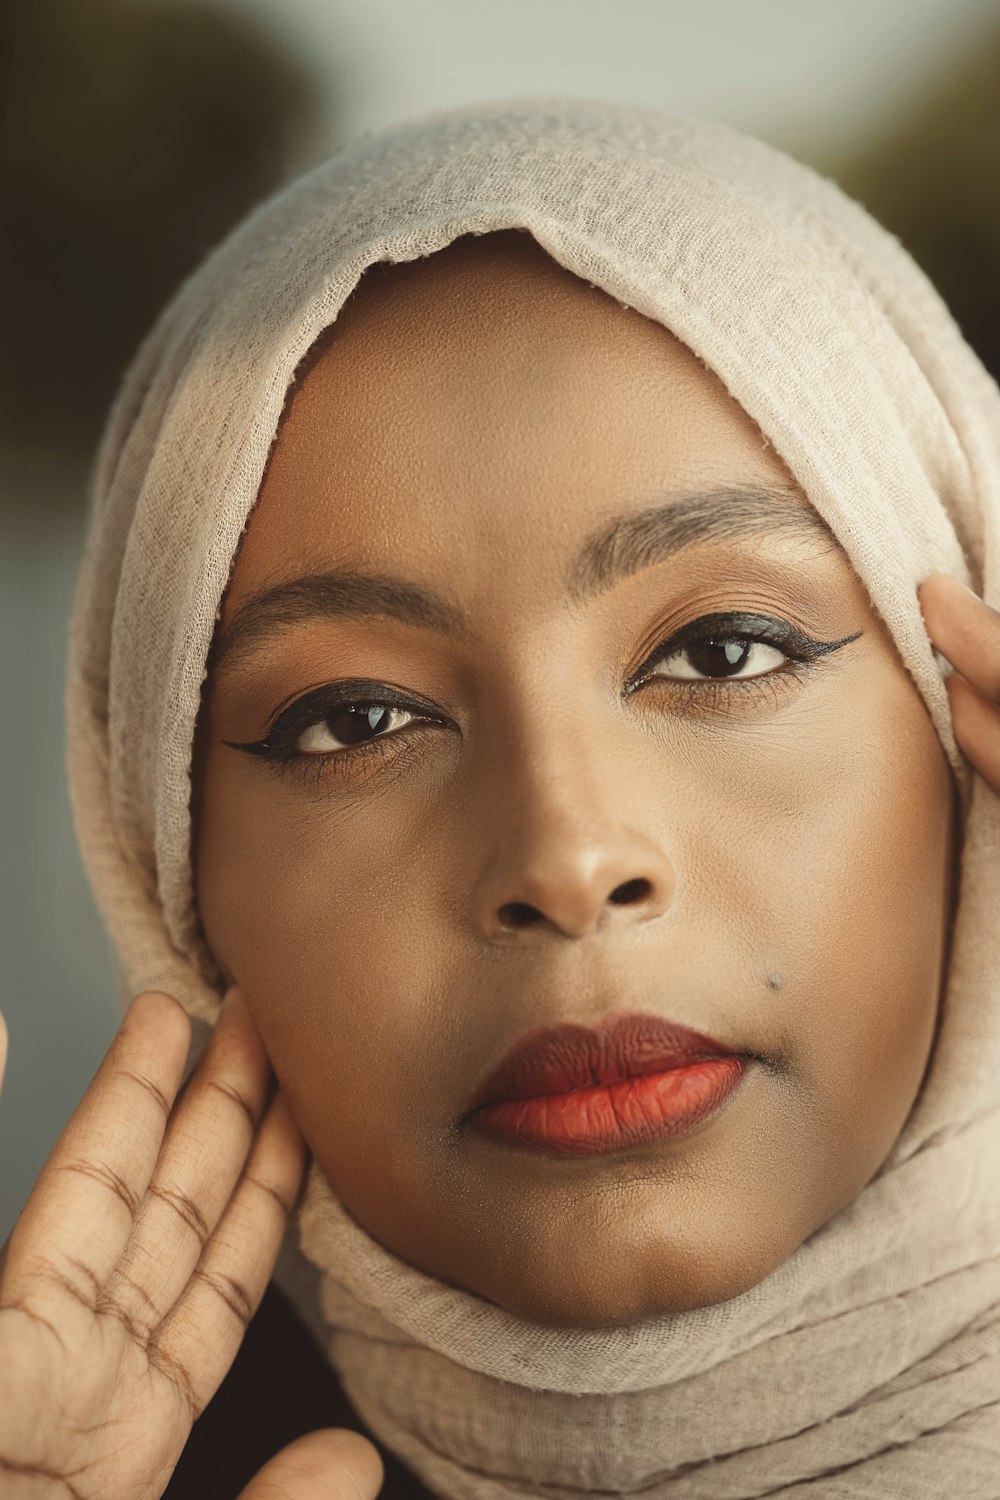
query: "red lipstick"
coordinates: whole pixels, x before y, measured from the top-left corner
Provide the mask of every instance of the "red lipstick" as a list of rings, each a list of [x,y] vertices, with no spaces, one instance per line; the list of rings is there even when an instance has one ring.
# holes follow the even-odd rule
[[[536,1029],[513,1046],[475,1094],[466,1117],[473,1127],[503,1144],[539,1149],[560,1155],[585,1155],[622,1150],[682,1133],[715,1114],[743,1080],[748,1058],[708,1036],[649,1013],[618,1013],[604,1019],[595,1029],[572,1024]]]

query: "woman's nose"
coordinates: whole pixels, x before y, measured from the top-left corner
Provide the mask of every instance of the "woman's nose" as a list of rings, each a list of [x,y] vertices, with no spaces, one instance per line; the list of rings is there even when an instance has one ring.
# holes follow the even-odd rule
[[[660,915],[671,903],[676,881],[672,863],[654,834],[636,828],[627,815],[635,810],[635,797],[622,797],[620,779],[598,796],[589,777],[586,782],[562,780],[558,795],[544,796],[538,788],[516,808],[497,809],[492,855],[473,892],[472,913],[476,928],[491,941],[509,941],[526,929],[542,929],[568,937],[582,937],[614,924],[643,922]]]

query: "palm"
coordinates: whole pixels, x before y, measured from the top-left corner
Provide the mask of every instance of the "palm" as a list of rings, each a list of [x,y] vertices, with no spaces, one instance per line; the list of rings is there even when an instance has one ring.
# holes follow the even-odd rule
[[[27,1317],[19,1328],[14,1325],[23,1315],[7,1308],[0,1313],[0,1349],[8,1337],[17,1339],[17,1375],[26,1392],[46,1392],[63,1416],[56,1432],[33,1433],[30,1413],[19,1426],[24,1439],[15,1445],[7,1465],[24,1475],[59,1476],[68,1495],[87,1500],[114,1495],[126,1500],[156,1500],[162,1493],[190,1432],[191,1416],[177,1385],[156,1368],[119,1323],[102,1315],[93,1317],[90,1332],[78,1342],[60,1347],[44,1327]]]
[[[5,1497],[61,1495],[80,1500],[159,1500],[195,1421],[222,1381],[267,1284],[304,1168],[305,1148],[281,1093],[266,1107],[271,1073],[261,1042],[239,997],[227,1006],[205,1057],[173,1110],[190,1038],[189,1022],[174,1000],[150,993],[135,1002],[94,1081],[55,1147],[0,1258],[0,1469]]]

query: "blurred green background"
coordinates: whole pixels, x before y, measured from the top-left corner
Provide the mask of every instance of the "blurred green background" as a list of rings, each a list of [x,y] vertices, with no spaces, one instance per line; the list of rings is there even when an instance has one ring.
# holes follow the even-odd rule
[[[0,344],[0,683],[4,727],[0,773],[0,1004],[10,1030],[10,1057],[0,1108],[0,1241],[6,1236],[55,1137],[82,1094],[117,1026],[109,951],[76,854],[65,788],[63,710],[66,630],[82,536],[89,471],[104,414],[138,341],[174,288],[254,202],[361,130],[451,104],[534,92],[604,97],[713,116],[759,135],[831,175],[895,232],[936,283],[974,348],[1000,378],[1000,0],[857,0],[803,5],[800,0],[507,0],[503,7],[460,0],[214,0],[0,0],[3,85],[0,138],[2,340]]]

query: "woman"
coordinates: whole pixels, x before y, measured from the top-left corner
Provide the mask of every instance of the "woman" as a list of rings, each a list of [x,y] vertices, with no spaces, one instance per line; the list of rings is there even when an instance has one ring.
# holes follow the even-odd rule
[[[643,1491],[668,1496],[995,1494],[1000,1451],[999,967],[993,933],[1000,828],[999,395],[902,249],[829,184],[758,143],[712,124],[594,103],[526,101],[449,112],[362,139],[257,212],[177,295],[126,380],[102,452],[70,665],[70,776],[80,838],[136,1007],[10,1242],[2,1300],[31,1330],[8,1359],[65,1361],[73,1317],[125,1347],[134,1375],[110,1379],[75,1425],[101,1428],[81,1444],[20,1406],[38,1450],[1,1448],[15,1472],[73,1473],[79,1493],[159,1493],[264,1293],[308,1149],[313,1159],[278,1274],[333,1364],[357,1421],[396,1468],[387,1480],[451,1496]],[[377,1489],[380,1454],[341,1432],[290,1450],[335,1483]],[[107,1218],[73,1278],[38,1271],[43,1230],[92,1220],[104,1203]],[[218,1028],[179,1104],[188,1033],[177,1005]],[[109,1442],[109,1422],[146,1433],[145,1447]]]

